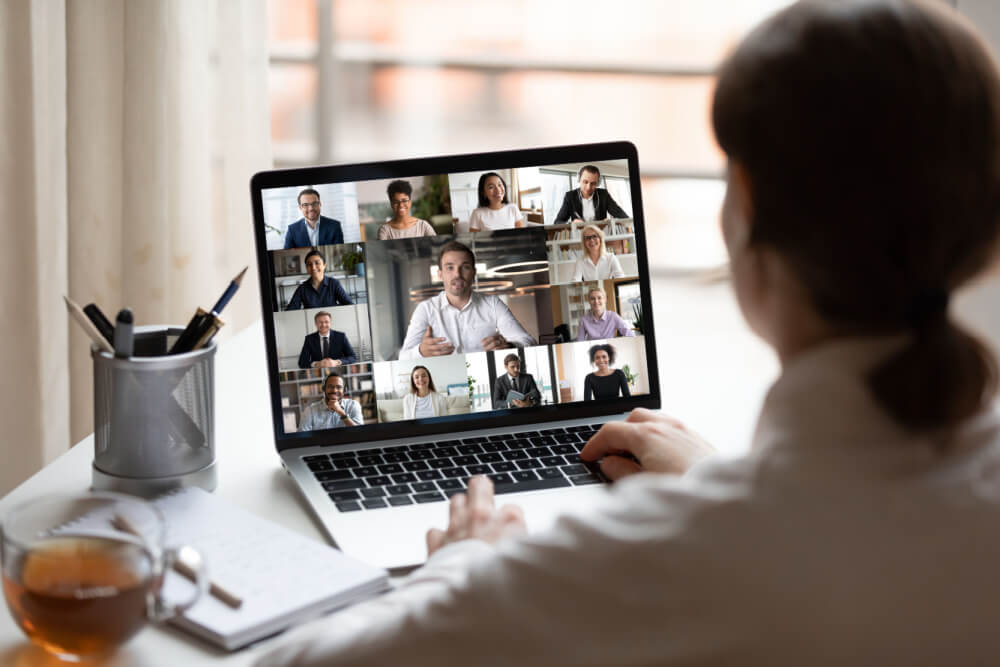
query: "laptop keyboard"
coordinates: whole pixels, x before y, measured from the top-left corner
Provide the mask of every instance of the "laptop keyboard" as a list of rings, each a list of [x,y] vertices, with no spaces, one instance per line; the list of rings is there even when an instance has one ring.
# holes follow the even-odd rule
[[[586,425],[509,434],[466,438],[307,456],[302,458],[340,512],[371,510],[421,503],[443,502],[456,493],[464,492],[471,476],[486,475],[493,481],[496,494],[606,483],[596,463],[586,463],[580,460],[579,451],[600,426]]]

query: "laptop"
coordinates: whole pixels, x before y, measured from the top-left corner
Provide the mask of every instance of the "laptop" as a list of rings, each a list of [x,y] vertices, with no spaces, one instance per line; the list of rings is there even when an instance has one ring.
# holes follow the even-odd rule
[[[579,451],[604,422],[623,419],[634,407],[660,408],[660,399],[637,151],[630,142],[616,142],[260,172],[250,181],[275,443],[281,462],[330,540],[346,553],[384,568],[418,565],[426,559],[425,532],[448,524],[448,497],[464,490],[471,475],[486,474],[494,481],[498,505],[515,502],[524,508],[529,530],[543,530],[566,512],[584,512],[606,498],[606,481],[596,465],[580,462]],[[581,197],[577,191],[581,169],[600,173],[600,197]],[[584,255],[584,246],[605,249],[596,262]]]

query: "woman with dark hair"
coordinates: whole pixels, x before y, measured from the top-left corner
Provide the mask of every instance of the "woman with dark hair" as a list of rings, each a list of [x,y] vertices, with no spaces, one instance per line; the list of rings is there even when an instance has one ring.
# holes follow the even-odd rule
[[[321,252],[316,248],[312,248],[305,256],[305,267],[310,277],[298,285],[285,310],[292,310],[353,304],[342,284],[334,276],[325,276],[325,261]]]
[[[408,181],[402,180],[394,180],[387,186],[387,193],[393,213],[393,217],[379,227],[377,236],[379,240],[387,240],[428,236],[435,236],[436,232],[428,221],[411,216],[410,212],[412,204],[412,187]]]
[[[446,399],[437,392],[431,375],[426,366],[416,365],[410,373],[410,392],[403,397],[403,419],[409,419],[439,416],[447,414],[447,406]]]
[[[506,184],[501,176],[494,172],[488,172],[481,175],[478,184],[478,206],[470,216],[470,231],[475,232],[486,230],[520,228],[524,226],[523,216],[517,205],[509,202]]]
[[[612,399],[620,396],[629,397],[630,393],[626,376],[622,370],[613,368],[616,356],[616,349],[610,344],[598,344],[590,347],[589,354],[591,363],[597,370],[587,375],[584,381],[584,401],[599,399]]]
[[[510,507],[494,510],[490,480],[472,477],[466,493],[451,497],[448,529],[430,531],[428,564],[407,576],[407,585],[331,620],[315,644],[264,657],[265,664],[437,665],[461,655],[464,660],[519,665],[985,665],[1000,657],[1000,576],[1000,417],[993,403],[997,380],[996,360],[949,315],[950,295],[994,260],[1000,231],[1000,78],[992,56],[970,25],[945,3],[896,0],[807,0],[780,11],[747,36],[720,68],[712,109],[713,126],[729,162],[722,225],[736,298],[748,325],[775,350],[782,372],[766,395],[748,455],[712,458],[708,446],[678,421],[644,409],[605,425],[580,452],[617,482],[598,507],[565,516],[547,532],[524,537],[523,515]]]

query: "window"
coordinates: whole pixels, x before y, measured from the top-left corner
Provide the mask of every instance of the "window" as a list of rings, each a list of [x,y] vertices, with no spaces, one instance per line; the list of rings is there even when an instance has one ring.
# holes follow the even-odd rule
[[[745,31],[789,0],[634,0],[616,5],[590,0],[540,2],[515,0],[499,5],[479,0],[270,0],[272,133],[276,166],[283,167],[626,139],[636,143],[642,164],[644,203],[652,243],[670,245],[653,260],[692,268],[720,262],[725,257],[717,231],[723,161],[708,126],[714,67]],[[548,212],[555,174],[542,173],[540,195]],[[609,174],[605,187],[620,189],[626,185]]]

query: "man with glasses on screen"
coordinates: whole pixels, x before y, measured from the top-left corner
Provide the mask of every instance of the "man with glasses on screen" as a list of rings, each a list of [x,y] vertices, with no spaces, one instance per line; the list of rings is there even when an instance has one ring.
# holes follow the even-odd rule
[[[297,198],[298,206],[304,217],[288,226],[284,248],[313,247],[323,245],[342,244],[344,240],[341,224],[338,220],[321,216],[321,206],[320,195],[315,189],[307,188],[300,192]]]
[[[452,241],[444,246],[439,256],[439,274],[444,284],[444,290],[439,294],[418,304],[411,317],[399,357],[405,359],[502,349],[514,346],[530,346],[536,343],[501,299],[494,295],[483,295],[472,290],[476,273],[474,252],[462,243]]]
[[[576,222],[587,222],[605,220],[610,216],[616,218],[626,218],[630,217],[614,200],[607,189],[598,187],[601,180],[601,175],[598,167],[591,165],[585,165],[578,171],[578,181],[579,187],[566,193],[561,207],[555,218],[555,223]]]

